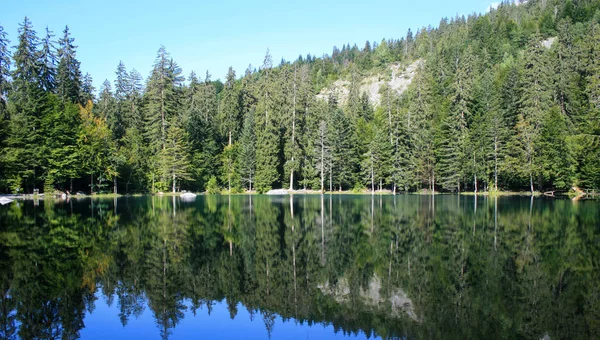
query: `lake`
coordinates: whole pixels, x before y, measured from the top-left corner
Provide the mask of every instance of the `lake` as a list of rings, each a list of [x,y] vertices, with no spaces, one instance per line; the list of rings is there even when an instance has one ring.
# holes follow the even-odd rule
[[[0,338],[167,339],[207,338],[214,339],[336,339],[340,338],[415,339],[586,339],[600,338],[600,201],[573,202],[566,199],[518,197],[431,196],[299,195],[291,196],[200,196],[188,202],[177,197],[123,197],[116,199],[74,199],[59,201],[16,201],[0,208],[0,275],[2,294],[0,305]]]

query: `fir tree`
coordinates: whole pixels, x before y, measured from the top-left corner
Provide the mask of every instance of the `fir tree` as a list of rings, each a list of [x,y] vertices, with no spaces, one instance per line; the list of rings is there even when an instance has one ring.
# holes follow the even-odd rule
[[[224,140],[227,140],[227,145],[231,146],[237,136],[239,128],[240,117],[239,96],[239,92],[236,86],[236,78],[235,73],[232,67],[230,67],[226,76],[226,79],[223,90],[221,93],[221,101],[219,107],[219,113],[218,118],[221,123],[221,134],[226,136]]]
[[[56,88],[57,67],[58,61],[57,63],[56,49],[53,40],[54,34],[46,26],[46,35],[42,41],[42,48],[40,51],[40,79],[42,88],[46,91],[54,93]]]
[[[276,124],[275,117],[278,108],[277,104],[281,99],[282,94],[280,85],[277,83],[277,79],[272,69],[272,58],[268,50],[261,69],[262,77],[260,85],[261,89],[261,97],[255,118],[257,135],[257,144],[256,157],[257,161],[256,170],[256,188],[258,192],[263,193],[269,191],[274,183],[278,180],[278,174],[277,170],[279,165],[277,154],[278,148],[278,130]]]
[[[246,184],[249,191],[253,190],[253,184],[255,180],[256,162],[256,141],[254,117],[254,111],[249,111],[245,116],[242,133],[240,140],[240,151],[238,165],[240,167],[239,171],[242,181]]]
[[[173,194],[176,190],[181,181],[190,179],[190,164],[188,158],[188,146],[184,130],[177,126],[177,124],[171,124],[167,132],[167,137],[165,146],[161,151],[160,163],[162,174],[161,178],[168,178],[171,182],[171,187]]]
[[[146,136],[154,153],[157,154],[160,150],[165,148],[168,127],[171,122],[177,113],[177,105],[179,101],[179,88],[182,81],[181,70],[167,52],[163,45],[158,51],[152,72],[147,82],[145,95],[147,103],[146,107]]]
[[[7,95],[10,85],[10,66],[11,62],[10,57],[11,57],[10,52],[8,49],[8,45],[10,42],[7,37],[7,33],[4,30],[2,26],[0,26],[0,119],[5,118],[5,110]]]
[[[74,40],[71,36],[67,25],[63,31],[63,36],[59,41],[59,46],[57,55],[59,60],[56,79],[58,95],[65,101],[76,103],[82,102],[83,98],[81,91],[82,80],[81,78],[80,63],[76,58],[76,46],[73,44]]]
[[[345,115],[342,110],[330,104],[328,113],[329,119],[327,123],[327,133],[328,151],[330,152],[332,177],[335,185],[340,191],[344,187],[348,188],[354,184],[356,167],[357,161],[354,153],[353,144],[354,144],[352,126],[349,119]]]

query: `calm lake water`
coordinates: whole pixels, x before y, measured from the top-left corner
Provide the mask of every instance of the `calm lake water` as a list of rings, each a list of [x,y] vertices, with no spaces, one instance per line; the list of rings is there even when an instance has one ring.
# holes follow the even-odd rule
[[[212,339],[336,339],[340,338],[465,339],[541,339],[600,339],[600,201],[573,202],[569,200],[521,197],[483,198],[445,195],[435,196],[402,195],[398,196],[287,196],[199,196],[191,202],[172,197],[127,197],[106,200],[76,199],[65,201],[17,201],[0,208],[0,338],[169,339],[205,338]]]

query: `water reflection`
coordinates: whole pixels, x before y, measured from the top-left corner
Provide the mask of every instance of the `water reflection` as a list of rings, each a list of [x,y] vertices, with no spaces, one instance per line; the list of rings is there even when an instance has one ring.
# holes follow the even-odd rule
[[[150,313],[162,339],[177,335],[178,325],[202,311],[215,321],[214,310],[227,310],[228,317],[243,328],[247,319],[265,330],[257,338],[284,336],[278,321],[294,320],[299,325],[330,324],[330,332],[387,338],[543,338],[598,338],[600,334],[600,275],[598,268],[600,241],[600,214],[597,201],[577,202],[527,198],[439,196],[287,196],[201,196],[186,202],[174,197],[119,198],[106,200],[72,199],[68,201],[15,202],[0,208],[0,283],[2,294],[0,305],[0,338],[79,338],[83,328],[93,329],[98,315],[119,320],[124,327],[113,331],[128,334],[128,324]],[[298,327],[285,329],[286,336],[307,338]],[[207,336],[224,336],[214,326]]]

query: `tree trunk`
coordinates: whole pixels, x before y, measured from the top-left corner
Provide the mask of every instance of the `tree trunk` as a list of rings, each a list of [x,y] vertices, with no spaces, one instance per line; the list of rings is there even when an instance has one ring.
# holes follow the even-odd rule
[[[324,190],[324,149],[324,145],[323,136],[321,136],[321,191],[323,194]],[[321,133],[323,133],[322,130]]]
[[[473,153],[473,160],[474,182],[474,193],[477,193],[478,189],[477,184],[476,166],[476,162],[475,153]]]
[[[494,137],[494,188],[497,193],[498,190],[498,142],[497,137]]]
[[[435,191],[435,170],[432,170],[432,187],[431,194],[434,195]]]
[[[161,138],[162,148],[164,151],[165,147],[166,125],[165,117],[164,102],[164,89],[161,89],[161,109],[160,107],[161,113]]]
[[[173,181],[172,186],[172,192],[175,193],[176,191],[176,176],[174,173],[172,176]]]
[[[93,191],[94,185],[94,177],[92,172],[91,175],[90,190],[90,194],[92,194],[95,192]]]
[[[372,161],[371,168],[371,178],[372,190],[372,194],[373,196],[375,192],[374,185],[374,170],[373,163]]]
[[[533,181],[532,172],[530,172],[530,186],[531,194],[532,196],[534,192],[534,188]]]
[[[293,97],[293,101],[292,120],[292,134],[291,138],[292,146],[291,144],[292,150],[292,156],[291,158],[292,162],[292,166],[290,170],[290,177],[289,190],[291,191],[293,190],[294,174],[294,155],[293,155],[295,148],[295,119],[296,109],[295,111],[296,105],[296,65],[294,68]]]
[[[331,158],[329,163],[330,171],[330,190],[328,191],[333,192],[333,177],[332,175],[333,171],[332,169]]]
[[[117,178],[116,175],[113,179],[113,193],[116,195],[118,193],[117,188],[118,190],[117,185]]]

